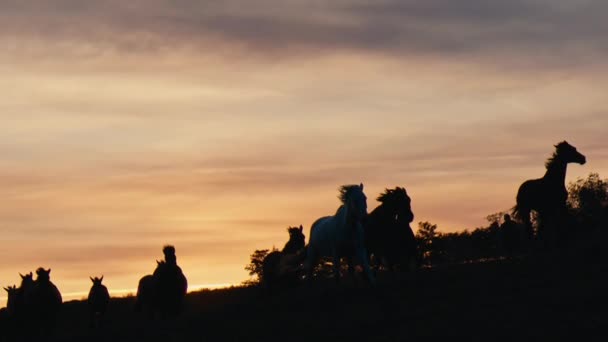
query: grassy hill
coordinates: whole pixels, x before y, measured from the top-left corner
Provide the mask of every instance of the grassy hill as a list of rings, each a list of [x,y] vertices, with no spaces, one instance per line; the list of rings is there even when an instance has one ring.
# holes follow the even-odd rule
[[[255,287],[243,287],[195,292],[188,295],[185,311],[179,318],[170,321],[148,320],[133,313],[134,298],[113,298],[103,329],[89,330],[86,302],[77,301],[64,303],[55,338],[59,341],[305,341],[324,340],[347,341],[385,341],[459,338],[494,340],[561,339],[587,336],[606,337],[604,326],[607,319],[608,264],[605,258],[540,255],[533,258],[480,262],[423,269],[411,274],[379,273],[377,287],[371,288],[363,281],[343,280],[339,285],[330,280],[320,280],[271,295]]]

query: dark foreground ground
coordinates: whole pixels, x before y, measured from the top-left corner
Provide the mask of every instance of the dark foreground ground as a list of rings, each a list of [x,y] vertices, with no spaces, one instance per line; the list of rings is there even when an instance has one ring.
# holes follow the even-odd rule
[[[133,298],[113,299],[104,326],[97,330],[89,329],[85,302],[69,302],[64,304],[55,338],[44,340],[71,341],[315,341],[319,340],[356,341],[443,340],[456,337],[460,340],[556,340],[577,339],[608,340],[608,266],[605,260],[594,255],[584,257],[539,255],[527,258],[445,266],[422,270],[409,274],[379,273],[377,287],[372,289],[364,282],[347,280],[338,285],[331,281],[320,281],[269,295],[254,287],[205,291],[188,294],[186,311],[174,321],[148,321],[132,313]]]

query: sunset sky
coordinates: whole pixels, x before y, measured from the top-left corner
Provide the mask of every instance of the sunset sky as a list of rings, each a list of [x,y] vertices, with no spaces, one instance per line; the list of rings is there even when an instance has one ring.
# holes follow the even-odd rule
[[[486,215],[513,207],[518,186],[526,179],[541,177],[554,144],[565,139],[587,156],[587,165],[569,165],[567,182],[594,172],[608,178],[608,20],[607,0],[419,0],[234,0],[214,1],[192,0],[0,0],[0,276],[0,287],[19,283],[19,275],[41,266],[52,269],[51,278],[67,298],[81,297],[91,287],[89,276],[103,276],[112,293],[134,290],[140,277],[153,271],[164,244],[172,243],[190,285],[237,284],[249,277],[244,269],[253,250],[284,246],[287,226],[303,224],[308,239],[310,225],[318,217],[333,213],[339,205],[337,187],[363,181],[370,211],[378,205],[374,198],[386,187],[405,186],[411,197],[415,220],[436,223],[442,232],[484,226]],[[5,306],[5,291],[0,292],[0,306]]]

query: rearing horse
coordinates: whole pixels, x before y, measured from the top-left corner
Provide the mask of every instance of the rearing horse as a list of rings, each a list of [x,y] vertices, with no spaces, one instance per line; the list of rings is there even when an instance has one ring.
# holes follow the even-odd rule
[[[519,188],[516,199],[517,203],[513,210],[513,214],[526,225],[529,239],[533,236],[530,214],[533,209],[537,212],[541,221],[550,221],[556,224],[563,218],[566,212],[566,202],[568,194],[565,185],[565,178],[568,163],[577,163],[582,165],[586,163],[586,157],[565,141],[563,141],[554,146],[556,149],[551,158],[548,159],[545,165],[547,170],[545,174],[542,178],[524,181]],[[540,230],[539,235],[543,234]]]
[[[345,185],[340,188],[340,199],[342,203],[335,215],[322,217],[316,220],[311,227],[308,247],[304,268],[310,280],[313,270],[320,257],[333,257],[333,270],[336,281],[340,276],[340,257],[347,257],[356,259],[363,267],[366,277],[373,285],[375,281],[370,269],[364,244],[364,233],[362,221],[367,215],[367,199],[363,191],[363,184],[358,185]]]

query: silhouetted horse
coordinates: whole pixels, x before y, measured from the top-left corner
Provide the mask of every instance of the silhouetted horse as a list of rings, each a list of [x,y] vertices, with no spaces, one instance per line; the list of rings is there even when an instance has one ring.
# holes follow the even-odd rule
[[[51,269],[46,270],[41,267],[36,270],[37,278],[32,288],[25,293],[25,299],[27,319],[27,323],[30,327],[30,331],[36,336],[48,336],[53,334],[57,316],[61,307],[62,301],[62,297],[58,289],[50,280],[50,275]]]
[[[160,313],[161,317],[165,318],[177,316],[181,312],[185,295],[187,291],[187,280],[180,267],[176,264],[175,248],[172,246],[166,246],[162,249],[165,256],[165,261],[157,261],[157,267],[153,274],[144,276],[139,283],[136,304],[136,311],[145,310],[151,317],[156,312]]]
[[[586,160],[585,156],[578,152],[576,148],[564,141],[554,146],[556,150],[546,163],[546,173],[542,178],[529,180],[525,181],[519,188],[516,199],[517,203],[513,210],[513,214],[522,222],[525,224],[528,237],[533,238],[533,231],[530,216],[531,211],[535,210],[538,214],[540,222],[538,234],[540,240],[549,240],[560,239],[563,235],[563,223],[567,221],[567,211],[566,202],[568,194],[565,185],[565,178],[568,163],[572,163],[585,164]],[[552,234],[553,238],[546,236],[548,234]]]
[[[404,188],[400,187],[393,189],[387,189],[376,199],[382,203],[368,215],[365,221],[365,239],[367,252],[372,255],[378,264],[383,262],[390,270],[398,265],[407,270],[413,269],[416,265],[417,251],[415,236],[409,224],[414,220],[414,215],[411,209],[411,200]]]
[[[9,317],[13,317],[16,315],[18,303],[18,296],[19,290],[15,285],[7,287],[4,287],[4,289],[7,293],[7,303],[6,305],[7,313]]]
[[[105,315],[106,310],[110,300],[110,296],[106,286],[102,284],[103,276],[100,278],[94,278],[90,277],[93,284],[89,292],[87,302],[89,311],[90,319],[90,327],[99,327]]]
[[[34,284],[33,275],[31,272],[24,275],[20,274],[21,280],[20,287],[10,286],[8,288],[4,288],[8,293],[6,314],[11,323],[11,329],[15,331],[19,331],[25,322],[26,308],[25,298],[27,293],[31,290]]]
[[[341,187],[339,197],[342,203],[334,216],[328,216],[320,218],[314,222],[311,228],[309,242],[306,252],[306,260],[303,266],[309,279],[312,279],[313,270],[321,257],[333,257],[333,272],[336,280],[340,279],[340,260],[342,256],[353,260],[357,260],[363,267],[366,277],[373,285],[375,281],[370,269],[367,253],[365,249],[364,232],[362,221],[367,216],[367,206],[366,197],[363,191],[363,184],[358,185],[345,185]]]
[[[26,310],[26,302],[25,304],[27,294],[34,286],[33,273],[29,272],[24,275],[20,273],[21,281],[20,287],[17,290],[15,297],[14,312],[14,316],[21,319],[24,314]]]
[[[305,238],[302,225],[298,227],[290,227],[287,229],[289,236],[289,240],[281,251],[274,251],[268,254],[264,259],[262,265],[262,277],[261,282],[264,287],[271,290],[279,286],[284,285],[292,284],[297,281],[299,266],[304,257],[305,243]]]

